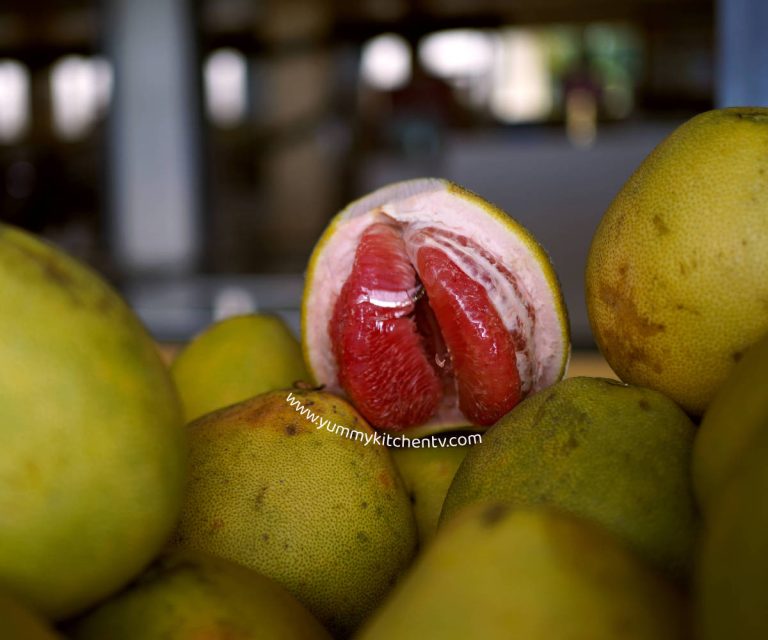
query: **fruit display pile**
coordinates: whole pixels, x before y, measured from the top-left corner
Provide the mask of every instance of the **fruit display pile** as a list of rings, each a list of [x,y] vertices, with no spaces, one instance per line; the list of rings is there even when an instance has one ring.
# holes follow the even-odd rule
[[[684,124],[651,153],[616,196],[595,233],[587,264],[586,299],[595,341],[620,380],[566,376],[570,346],[567,314],[553,265],[531,234],[481,197],[440,179],[419,179],[387,186],[349,205],[331,221],[310,258],[302,307],[301,343],[278,317],[254,314],[220,320],[183,347],[169,367],[129,306],[97,274],[41,240],[8,225],[0,227],[0,639],[188,640],[316,639],[755,640],[768,637],[768,210],[768,108],[734,108],[703,113]]]

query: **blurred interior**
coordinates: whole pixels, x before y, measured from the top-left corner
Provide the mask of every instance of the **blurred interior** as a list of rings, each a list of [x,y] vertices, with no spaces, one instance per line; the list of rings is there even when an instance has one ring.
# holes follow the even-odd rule
[[[639,162],[673,128],[699,111],[730,104],[766,102],[768,3],[759,0],[624,0],[512,0],[365,0],[356,4],[335,0],[127,0],[48,2],[42,0],[3,0],[0,13],[0,219],[41,234],[107,275],[128,297],[160,341],[183,342],[215,317],[255,309],[280,313],[297,329],[303,270],[313,244],[330,217],[349,201],[393,180],[430,175],[452,179],[501,206],[531,230],[550,253],[565,290],[576,348],[592,346],[583,297],[583,270],[590,239],[606,206]]]

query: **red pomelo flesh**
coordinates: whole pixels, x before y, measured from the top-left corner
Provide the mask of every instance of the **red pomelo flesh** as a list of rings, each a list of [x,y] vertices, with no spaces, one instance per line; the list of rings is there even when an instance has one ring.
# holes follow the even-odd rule
[[[408,258],[402,238],[392,226],[375,223],[364,232],[357,248],[352,271],[344,285],[335,306],[329,329],[335,357],[339,365],[339,381],[356,407],[366,419],[379,428],[395,428],[423,423],[435,412],[441,396],[441,382],[427,357],[422,338],[416,329],[414,296],[418,288],[416,273]]]
[[[521,400],[521,379],[517,368],[516,345],[483,286],[464,271],[442,250],[429,243],[441,234],[427,230],[411,240],[410,254],[415,256],[415,270],[399,228],[392,224],[376,223],[364,230],[356,250],[351,272],[336,301],[329,328],[340,384],[363,416],[378,428],[396,430],[424,423],[436,412],[445,395],[457,395],[459,408],[468,420],[479,425],[491,425]],[[467,241],[462,238],[458,242],[466,247]]]
[[[438,321],[442,335],[450,353],[455,374],[460,410],[472,423],[485,426],[492,424],[517,404],[521,398],[521,383],[516,364],[515,345],[483,287],[467,275],[440,250],[432,247],[421,247],[417,254],[417,269],[426,291],[430,306]]]

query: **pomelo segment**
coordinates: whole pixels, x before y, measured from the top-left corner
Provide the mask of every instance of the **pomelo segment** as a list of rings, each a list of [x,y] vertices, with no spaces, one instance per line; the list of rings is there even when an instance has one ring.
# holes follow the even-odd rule
[[[516,366],[515,345],[492,304],[483,286],[465,273],[440,250],[430,247],[422,247],[417,253],[417,267],[450,354],[455,376],[460,411],[474,424],[491,425],[520,401],[520,377]],[[494,370],[494,376],[486,375],[489,370]]]
[[[470,422],[483,426],[494,422],[523,398],[556,382],[564,375],[570,353],[567,316],[556,276],[545,252],[522,226],[481,198],[449,182],[436,179],[419,179],[387,186],[351,204],[334,218],[315,248],[309,264],[302,310],[303,350],[310,374],[330,391],[347,396],[375,427],[417,435]]]
[[[405,251],[405,246],[396,229],[389,225],[378,223],[368,228],[362,236],[357,250],[352,272],[337,299],[330,327],[331,340],[339,372],[339,381],[361,413],[368,419],[375,419],[377,426],[384,428],[424,423],[435,412],[441,396],[441,383],[427,356],[414,318],[417,277]],[[393,364],[386,370],[379,365],[385,361]]]

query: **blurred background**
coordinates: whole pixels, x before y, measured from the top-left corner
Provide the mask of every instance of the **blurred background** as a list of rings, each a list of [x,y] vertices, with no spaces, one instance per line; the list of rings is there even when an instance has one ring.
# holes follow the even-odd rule
[[[563,283],[577,349],[592,346],[583,297],[583,271],[590,239],[605,208],[643,157],[676,126],[696,113],[719,105],[768,104],[768,3],[763,0],[471,0],[365,0],[353,3],[336,0],[4,0],[0,6],[0,219],[39,233],[105,274],[129,299],[160,341],[182,342],[216,317],[247,310],[277,311],[297,329],[303,270],[312,246],[330,217],[349,201],[391,181],[428,175],[450,178],[493,201],[525,224],[548,250]]]

